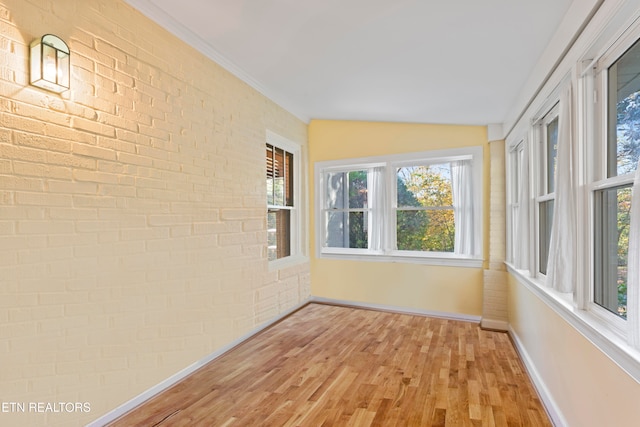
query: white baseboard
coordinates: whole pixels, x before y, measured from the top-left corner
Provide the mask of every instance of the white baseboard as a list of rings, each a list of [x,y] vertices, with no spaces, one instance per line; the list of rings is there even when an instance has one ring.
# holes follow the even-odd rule
[[[497,320],[482,318],[480,324],[482,328],[487,329],[501,331],[505,331],[505,332],[509,330],[509,324],[507,321]]]
[[[276,317],[264,323],[255,329],[189,366],[116,408],[90,423],[85,427],[101,427],[115,420],[151,398],[175,384],[194,372],[222,355],[237,346],[298,310],[309,303],[311,300],[306,300],[301,303],[280,314]]]
[[[551,395],[542,378],[539,374],[534,364],[520,339],[511,326],[510,325],[508,331],[522,360],[533,383],[554,426],[557,427],[565,427],[568,425],[560,409]]]
[[[377,310],[394,312],[406,314],[410,314],[435,317],[440,318],[478,323],[479,323],[482,317],[455,313],[442,312],[403,307],[366,303],[318,297],[311,296],[310,302],[314,302],[328,304]]]

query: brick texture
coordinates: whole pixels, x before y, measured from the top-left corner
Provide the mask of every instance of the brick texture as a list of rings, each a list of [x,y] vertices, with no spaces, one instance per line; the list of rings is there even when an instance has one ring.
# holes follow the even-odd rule
[[[81,425],[93,420],[307,299],[310,294],[308,263],[270,272],[266,257],[266,213],[264,143],[267,129],[301,144],[306,152],[307,125],[162,29],[120,0],[0,0],[0,406],[0,425]],[[62,37],[72,50],[71,90],[59,95],[28,86],[28,45],[46,32]],[[11,402],[89,402],[91,411],[36,412],[12,410]]]
[[[495,329],[500,329],[506,327],[508,320],[508,312],[507,307],[508,299],[507,272],[504,264],[506,253],[506,231],[505,146],[504,141],[490,141],[490,148],[491,163],[490,172],[490,213],[489,236],[489,268],[484,270],[483,303],[483,310],[482,319],[483,325]]]

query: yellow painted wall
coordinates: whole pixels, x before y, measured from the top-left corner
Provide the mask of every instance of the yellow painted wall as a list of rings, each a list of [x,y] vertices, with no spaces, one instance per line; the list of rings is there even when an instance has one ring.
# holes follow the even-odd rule
[[[315,253],[314,180],[314,176],[310,176],[311,257],[311,271],[312,295],[318,297],[425,310],[478,316],[482,314],[482,268],[468,268],[433,266],[405,263],[385,263],[362,261],[349,261],[317,258]],[[312,171],[315,162],[322,161],[385,155],[474,146],[484,146],[484,239],[485,255],[488,251],[488,224],[489,148],[486,128],[479,126],[463,126],[312,120],[309,126],[309,163]]]
[[[0,0],[0,426],[74,426],[87,424],[309,298],[309,263],[270,272],[266,257],[265,139],[267,129],[306,147],[307,125],[119,0]],[[71,90],[58,95],[28,85],[28,45],[48,31],[62,37],[71,49]],[[30,411],[29,403],[44,403],[43,412]],[[46,408],[61,401],[72,406]]]
[[[637,425],[640,418],[640,408],[638,399],[640,395],[640,384],[633,379],[614,363],[603,353],[509,273],[509,319],[511,327],[521,341],[551,397],[559,408],[568,426],[610,426]]]

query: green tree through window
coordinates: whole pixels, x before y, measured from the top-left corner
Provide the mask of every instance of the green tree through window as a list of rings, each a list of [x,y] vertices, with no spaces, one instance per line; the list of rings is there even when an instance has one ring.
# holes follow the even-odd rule
[[[451,178],[451,167],[449,163],[426,166],[416,166],[399,168],[397,173],[399,182],[398,195],[397,227],[398,249],[403,250],[411,250],[445,252],[454,252],[455,230]]]

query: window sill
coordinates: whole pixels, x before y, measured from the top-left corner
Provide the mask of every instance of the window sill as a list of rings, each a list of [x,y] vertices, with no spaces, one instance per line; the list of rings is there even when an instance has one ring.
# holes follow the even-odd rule
[[[309,262],[309,257],[302,255],[295,255],[283,258],[272,261],[268,261],[268,271],[275,271],[303,264]]]
[[[506,263],[508,271],[512,274],[517,281],[535,294],[553,310],[604,353],[622,369],[638,382],[640,382],[640,352],[628,345],[625,339],[619,333],[601,320],[595,315],[586,310],[582,310],[575,307],[571,295],[560,293],[547,287],[540,281],[529,276],[527,271],[518,270],[510,264]]]
[[[403,251],[396,254],[387,254],[365,253],[364,251],[360,253],[337,252],[321,252],[318,258],[359,261],[397,263],[411,263],[428,265],[460,267],[481,268],[484,260],[470,257],[462,257],[457,255],[440,253],[436,255],[431,254],[409,255]]]

